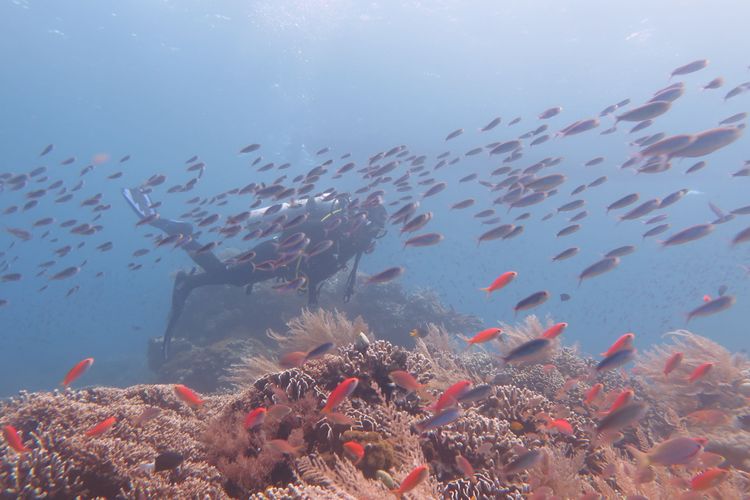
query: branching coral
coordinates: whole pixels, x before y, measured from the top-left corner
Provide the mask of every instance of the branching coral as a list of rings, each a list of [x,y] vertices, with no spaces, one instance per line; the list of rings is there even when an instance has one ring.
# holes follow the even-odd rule
[[[24,436],[34,436],[33,440],[25,442],[32,450],[18,456],[3,443],[0,448],[3,466],[0,470],[0,483],[5,491],[18,493],[20,497],[35,498],[45,495],[60,498],[107,496],[114,497],[123,492],[130,496],[147,481],[151,492],[171,492],[173,496],[222,496],[222,479],[219,471],[206,462],[206,450],[198,438],[203,428],[202,418],[213,413],[228,400],[226,396],[218,396],[208,400],[202,410],[192,410],[179,402],[168,386],[135,386],[125,390],[102,388],[24,395],[2,405],[0,425],[14,424]],[[146,477],[139,465],[153,461],[157,454],[166,450],[178,451],[186,458],[174,478],[165,472]],[[118,418],[115,426],[100,437],[86,437],[85,432],[98,422],[111,416]],[[160,409],[154,418],[142,425],[135,423],[146,407]]]

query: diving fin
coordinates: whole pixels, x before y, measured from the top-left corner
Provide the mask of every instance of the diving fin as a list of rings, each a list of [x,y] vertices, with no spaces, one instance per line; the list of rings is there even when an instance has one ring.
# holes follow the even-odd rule
[[[123,188],[121,192],[123,196],[130,206],[141,219],[151,216],[155,214],[155,210],[151,207],[152,203],[149,196],[139,188]]]

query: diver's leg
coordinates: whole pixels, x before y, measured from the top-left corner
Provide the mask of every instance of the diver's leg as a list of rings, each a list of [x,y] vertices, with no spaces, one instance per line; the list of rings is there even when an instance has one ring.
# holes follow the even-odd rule
[[[191,292],[196,288],[207,285],[233,284],[230,276],[226,273],[212,273],[206,272],[190,275],[180,270],[177,275],[173,286],[172,301],[162,345],[162,353],[165,360],[168,358],[169,345],[173,336],[174,329],[184,309],[187,300]]]
[[[152,207],[152,202],[148,194],[139,188],[123,188],[122,195],[141,220],[152,217],[148,224],[162,231],[168,235],[180,234],[188,236],[193,234],[193,226],[188,222],[158,217],[157,213]],[[221,273],[227,268],[211,251],[197,252],[202,246],[196,239],[192,239],[181,246],[189,255],[194,262],[207,272],[212,273]]]
[[[318,301],[320,286],[322,284],[315,281],[310,281],[307,283],[308,291],[308,307],[312,308],[318,305]]]
[[[224,284],[239,286],[251,285],[275,277],[276,271],[264,271],[256,269],[254,264],[249,262],[232,266],[226,266],[219,261],[220,269],[215,272],[209,271],[191,275],[180,271],[175,280],[172,297],[172,303],[163,340],[163,355],[165,360],[168,356],[168,351],[174,329],[184,309],[187,300],[192,290],[201,286]],[[253,248],[256,253],[254,261],[259,263],[264,261],[276,259],[277,255],[276,244],[269,239]]]

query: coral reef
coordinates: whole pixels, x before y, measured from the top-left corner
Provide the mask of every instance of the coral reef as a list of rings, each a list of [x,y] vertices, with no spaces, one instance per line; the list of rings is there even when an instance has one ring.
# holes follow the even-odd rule
[[[20,395],[0,405],[0,426],[16,426],[28,451],[17,452],[4,440],[0,441],[0,498],[79,497],[136,498],[366,499],[385,498],[418,466],[427,466],[429,473],[405,498],[557,498],[645,496],[650,499],[674,498],[689,490],[691,477],[712,466],[724,467],[728,476],[705,492],[715,498],[739,498],[749,489],[747,409],[737,391],[747,380],[748,363],[689,331],[670,336],[673,341],[639,357],[635,377],[616,371],[592,378],[593,360],[582,358],[573,348],[558,346],[540,363],[506,367],[496,353],[458,349],[448,327],[426,324],[428,335],[409,349],[381,339],[360,319],[351,320],[339,312],[307,311],[289,320],[285,333],[271,333],[277,349],[265,348],[265,354],[246,355],[233,370],[235,389],[229,393],[205,396],[202,404],[194,408],[177,397],[172,385],[143,385],[125,389],[95,388]],[[703,435],[709,440],[697,461],[678,467],[645,467],[633,457],[633,448],[646,451],[670,437]],[[636,400],[648,404],[647,414],[612,442],[594,430],[615,397],[625,389],[633,389]],[[430,428],[420,428],[445,390],[460,379],[475,385],[488,384],[477,398],[449,401],[453,417]],[[296,368],[282,370],[274,363],[279,351],[306,348],[324,341],[335,341],[337,348]],[[692,400],[680,378],[705,359],[726,364],[692,388]],[[354,391],[336,405],[336,418],[320,412],[336,387],[351,376],[359,380]],[[685,364],[675,382],[665,381],[660,367],[666,354],[677,348],[685,352]],[[186,460],[174,470],[153,472],[148,467],[158,454],[168,450],[180,453]],[[515,338],[532,338],[542,330],[540,320],[533,317],[509,328]],[[395,370],[409,371],[421,386],[419,394],[394,385],[388,375]],[[109,417],[116,417],[116,424],[101,435],[89,436],[91,427]],[[266,419],[258,426],[247,426],[247,414],[262,407],[267,409]],[[360,444],[364,452],[356,461],[344,450],[346,441]],[[604,385],[597,400],[584,402],[585,395],[596,380]],[[459,465],[459,454],[474,470]]]

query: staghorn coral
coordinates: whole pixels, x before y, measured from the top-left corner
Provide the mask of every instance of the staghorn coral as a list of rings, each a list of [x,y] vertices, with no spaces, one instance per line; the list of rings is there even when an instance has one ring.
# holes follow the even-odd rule
[[[1,497],[6,498],[38,498],[46,495],[55,498],[61,498],[72,497],[85,489],[80,477],[83,471],[74,466],[73,462],[67,460],[56,451],[58,442],[47,436],[40,436],[32,432],[30,435],[34,442],[30,452],[16,455],[14,459],[4,460],[0,466],[0,483],[3,489]],[[1,450],[4,457],[11,453],[6,449]]]
[[[206,462],[206,450],[198,438],[203,426],[201,415],[209,415],[227,400],[227,395],[208,398],[204,409],[193,411],[177,400],[170,386],[135,386],[127,389],[96,388],[61,392],[26,394],[2,404],[0,425],[13,424],[26,436],[36,436],[30,444],[31,452],[17,456],[2,443],[0,450],[3,466],[0,472],[0,482],[5,492],[16,492],[23,498],[36,498],[43,495],[60,498],[105,496],[113,498],[119,494],[134,495],[136,490],[144,492],[144,483],[148,482],[148,491],[169,496],[195,496],[212,495],[217,498],[224,497],[220,472]],[[183,453],[185,460],[174,479],[166,472],[145,477],[139,468],[140,464],[152,462],[157,454],[166,449]],[[92,439],[83,435],[91,426],[109,416],[115,416],[118,420],[114,427],[101,436]],[[140,426],[133,424],[146,406],[161,409],[157,416]]]

